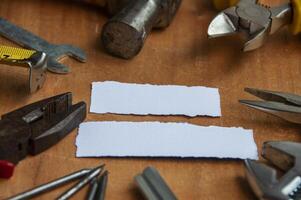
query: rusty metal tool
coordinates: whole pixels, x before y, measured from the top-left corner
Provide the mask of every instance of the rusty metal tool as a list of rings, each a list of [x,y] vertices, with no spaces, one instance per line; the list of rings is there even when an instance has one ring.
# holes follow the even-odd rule
[[[259,199],[282,200],[301,200],[301,143],[278,141],[274,141],[270,142],[264,142],[262,156],[267,160],[274,166],[284,172],[283,176],[277,176],[277,171],[273,168],[265,164],[261,163],[251,160],[246,160],[245,163],[246,176],[248,181],[254,192]]]
[[[257,0],[239,0],[241,1],[234,0],[238,2],[237,4],[220,12],[211,22],[208,29],[208,34],[209,38],[221,37],[241,32],[246,36],[246,41],[243,50],[246,51],[250,51],[258,48],[262,46],[269,35],[274,33],[282,27],[290,24],[291,33],[296,34],[301,32],[301,0],[292,0],[288,3],[281,5],[277,7],[270,7],[263,5],[259,4]],[[215,0],[215,2],[220,2],[215,6],[223,7],[223,4],[220,5],[221,0]],[[230,0],[231,5],[235,4]]]
[[[4,46],[0,46],[0,64],[4,64],[16,66],[27,67],[29,68],[29,89],[31,93],[35,92],[36,91],[43,86],[44,83],[46,78],[47,62],[47,56],[44,52],[40,52],[31,50],[23,49],[12,47]]]
[[[181,4],[181,0],[131,0],[126,7],[125,7],[105,24],[103,28],[102,35],[102,40],[104,47],[110,54],[123,58],[128,59],[132,58],[138,54],[142,48],[146,39],[152,28],[163,28],[168,27],[178,10]]]
[[[139,1],[131,0],[114,0],[110,1],[106,0],[76,0],[82,2],[86,2],[98,5],[107,9],[110,15],[116,15],[107,22],[102,31],[102,39],[105,49],[111,54],[119,57],[128,59],[133,57],[139,53],[143,46],[144,42],[152,28],[165,28],[170,24],[181,4],[181,0],[143,0]]]
[[[72,57],[81,62],[86,62],[86,57],[85,52],[79,48],[73,46],[68,44],[60,45],[51,44],[45,40],[22,28],[17,26],[6,20],[0,17],[0,35],[26,48],[32,49],[37,51],[46,53],[48,57],[47,64],[47,69],[52,72],[57,73],[64,74],[70,71],[69,67],[56,61],[66,56]]]
[[[19,200],[30,199],[35,197],[64,185],[78,179],[88,175],[91,171],[91,169],[84,169],[77,171],[63,177],[57,179],[45,184],[41,185],[37,187],[21,193],[7,199],[8,200]]]
[[[27,156],[27,154],[35,155],[40,153],[54,145],[67,135],[81,123],[86,118],[86,105],[83,101],[72,106],[72,94],[70,93],[63,94],[39,101],[3,115],[0,122],[0,160],[5,160],[16,164]]]
[[[175,195],[173,193],[159,173],[154,167],[147,167],[143,172],[142,174],[138,174],[135,178],[135,180],[138,185],[140,189],[148,200],[175,200],[177,199]]]
[[[250,88],[246,88],[245,91],[266,101],[248,100],[240,100],[239,102],[250,107],[279,117],[290,122],[301,124],[301,96],[289,93],[280,92],[264,90]]]
[[[107,52],[115,56],[127,59],[132,58],[138,54],[142,48],[147,37],[153,28],[165,28],[169,26],[180,6],[182,0],[118,0],[111,1],[107,0],[77,0],[92,3],[105,7],[109,10],[109,13],[115,15],[104,25],[101,36],[103,45]]]

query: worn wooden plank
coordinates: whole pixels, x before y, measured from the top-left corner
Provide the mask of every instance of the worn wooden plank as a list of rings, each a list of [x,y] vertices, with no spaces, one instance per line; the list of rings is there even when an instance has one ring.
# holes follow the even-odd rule
[[[68,91],[73,92],[75,102],[83,100],[90,104],[90,90],[92,81],[113,80],[123,82],[160,84],[199,85],[220,88],[223,116],[219,118],[198,117],[194,118],[179,117],[102,115],[88,114],[87,121],[98,120],[163,121],[186,122],[201,125],[240,126],[254,129],[256,142],[260,148],[265,140],[280,140],[301,141],[300,127],[262,113],[247,108],[237,103],[239,98],[253,98],[243,92],[245,86],[290,92],[301,94],[300,71],[301,42],[299,37],[290,35],[287,28],[270,37],[264,46],[256,51],[248,53],[239,52],[243,42],[236,36],[220,39],[208,40],[206,34],[207,27],[212,17],[216,14],[209,1],[191,0],[185,0],[174,22],[166,31],[154,31],[147,41],[145,47],[139,56],[129,61],[118,59],[104,53],[99,41],[100,30],[107,18],[102,9],[68,1],[38,0],[1,0],[0,15],[19,25],[28,29],[54,43],[70,43],[81,47],[87,51],[88,61],[85,65],[67,58],[63,61],[72,67],[72,73],[68,75],[58,75],[49,73],[44,88],[35,94],[29,95],[24,91],[27,76],[25,71],[9,66],[0,66],[0,114],[4,113],[40,99]],[[171,187],[180,199],[255,199],[244,178],[243,161],[231,160],[197,159],[198,160],[162,159],[75,159],[75,143],[76,130],[57,145],[40,155],[26,159],[17,166],[15,176],[9,181],[0,180],[0,199],[1,199],[84,167],[95,166],[100,163],[106,163],[110,173],[107,195],[107,199],[121,200],[132,199],[143,199],[133,181],[133,177],[149,165],[155,166],[166,179]],[[53,199],[67,188],[61,188],[38,199]],[[75,199],[83,199],[86,192],[82,191]],[[7,40],[0,38],[0,44],[11,44]],[[281,1],[268,1],[275,4]]]

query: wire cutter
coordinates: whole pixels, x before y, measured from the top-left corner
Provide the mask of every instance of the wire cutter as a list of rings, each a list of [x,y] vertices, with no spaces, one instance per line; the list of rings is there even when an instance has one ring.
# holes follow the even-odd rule
[[[262,163],[250,160],[246,160],[245,162],[247,178],[256,195],[261,199],[286,200],[301,199],[301,143],[281,141],[274,142],[265,142],[263,146],[263,151],[262,156],[275,166],[286,173],[278,179],[276,170]],[[301,124],[301,96],[296,95],[294,94],[255,89],[247,88],[244,90],[266,101],[240,100],[241,103],[251,107],[274,115],[291,122]]]
[[[246,41],[243,50],[248,51],[254,50],[262,46],[268,35],[273,34],[282,27],[286,25],[290,25],[290,29],[293,34],[297,34],[301,32],[301,0],[292,0],[288,3],[275,7],[270,7],[259,4],[257,0],[241,0],[235,5],[234,5],[237,0],[228,0],[228,4],[233,6],[226,9],[219,13],[211,22],[208,29],[208,37],[211,38],[219,37],[241,32],[246,36]],[[226,5],[220,0],[214,0],[215,6],[218,8],[222,8]]]
[[[10,169],[5,161],[16,164],[23,159],[29,154],[36,155],[44,151],[57,143],[79,125],[86,117],[86,106],[85,102],[80,102],[76,104],[72,105],[72,93],[66,93],[39,101],[3,115],[0,121],[0,164],[3,163],[0,167],[0,175],[4,173],[4,178],[9,178],[4,171]]]

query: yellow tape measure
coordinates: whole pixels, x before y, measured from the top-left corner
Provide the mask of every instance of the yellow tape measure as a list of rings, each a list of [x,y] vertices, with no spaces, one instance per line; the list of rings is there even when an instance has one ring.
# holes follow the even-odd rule
[[[232,6],[236,5],[239,1],[240,0],[213,0],[213,4],[216,9],[220,11]]]
[[[29,59],[32,55],[36,53],[36,51],[13,47],[5,46],[1,46],[0,44],[0,61],[4,61],[10,63],[22,62],[23,61]]]

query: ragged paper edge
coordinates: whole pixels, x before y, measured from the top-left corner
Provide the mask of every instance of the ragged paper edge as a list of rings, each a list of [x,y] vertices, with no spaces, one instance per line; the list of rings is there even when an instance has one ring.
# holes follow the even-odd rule
[[[89,112],[95,114],[110,114],[125,115],[144,116],[148,116],[146,115],[153,116],[182,116],[191,118],[198,117],[202,117],[217,118],[222,117],[221,102],[221,97],[220,93],[219,88],[203,86],[197,86],[177,85],[173,85],[167,84],[169,85],[164,85],[144,83],[127,83],[115,81],[93,81],[91,85],[92,89],[91,90],[91,100],[90,105]],[[209,89],[216,90],[217,94],[219,98],[218,99],[219,108],[218,113],[209,115],[205,114],[195,114],[197,115],[189,114],[191,115],[185,114],[156,114],[150,113],[138,114],[130,112],[128,113],[99,112],[92,111],[91,106],[93,104],[93,99],[92,97],[94,89],[94,85],[100,84],[102,83],[115,83],[124,84],[139,85],[150,86],[154,86],[163,87],[161,86],[168,87],[174,87],[193,88],[191,87],[196,88],[205,89],[203,88]]]
[[[169,122],[149,121],[134,122],[130,121],[88,121],[90,122],[85,122],[81,123],[78,129],[76,139],[75,145],[76,147],[76,152],[75,156],[78,158],[170,158],[191,159],[222,159],[237,160],[235,159],[241,160],[250,159],[255,160],[259,160],[259,157],[258,150],[256,142],[254,138],[254,133],[252,129],[244,129],[246,128],[235,126],[231,127],[211,126],[213,125],[207,126],[205,126],[193,124],[185,122]],[[199,157],[195,156],[165,156],[122,156],[124,155],[117,156],[109,156],[111,155],[105,156],[94,155],[88,156],[79,156],[78,153],[77,148],[79,148],[78,145],[78,137],[80,129],[82,124],[93,123],[106,123],[104,122],[113,123],[149,123],[170,124],[179,124],[195,126],[206,128],[220,128],[233,129],[237,129],[247,132],[244,134],[250,134],[251,137],[254,150],[254,157],[242,157],[236,156],[238,157],[221,156],[217,156],[213,157],[209,156],[203,156]]]

